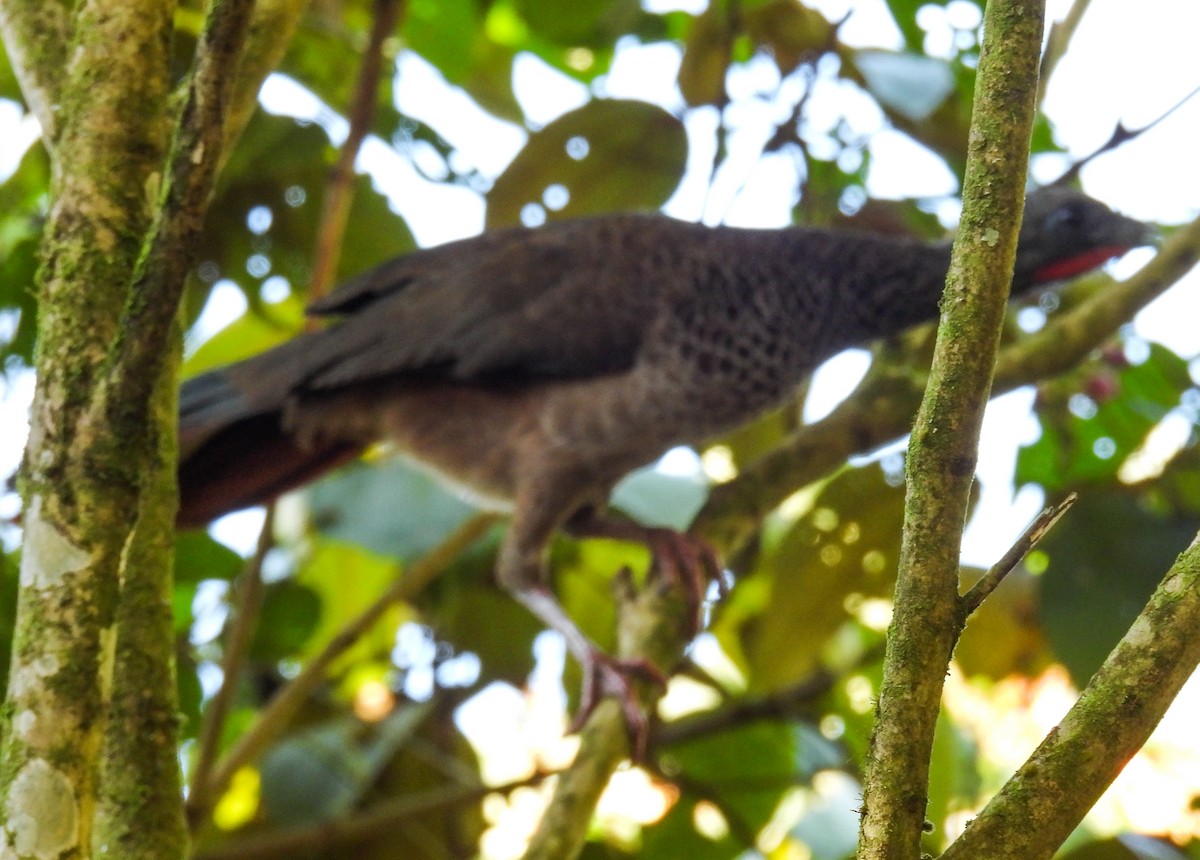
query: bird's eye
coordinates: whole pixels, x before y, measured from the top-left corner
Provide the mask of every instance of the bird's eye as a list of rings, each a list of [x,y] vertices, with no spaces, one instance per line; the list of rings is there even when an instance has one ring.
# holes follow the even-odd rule
[[[1083,214],[1079,207],[1072,205],[1063,205],[1052,211],[1047,217],[1045,223],[1045,229],[1052,230],[1066,228],[1077,228],[1083,224]]]

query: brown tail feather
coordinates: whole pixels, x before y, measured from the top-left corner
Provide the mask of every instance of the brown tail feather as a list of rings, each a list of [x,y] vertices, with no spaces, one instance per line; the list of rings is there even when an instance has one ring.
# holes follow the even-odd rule
[[[187,456],[180,466],[179,477],[181,500],[177,523],[180,528],[201,526],[222,515],[242,508],[266,503],[283,493],[306,483],[323,473],[356,457],[362,451],[362,446],[344,442],[334,442],[302,449],[282,430],[278,412],[254,416],[224,428]]]

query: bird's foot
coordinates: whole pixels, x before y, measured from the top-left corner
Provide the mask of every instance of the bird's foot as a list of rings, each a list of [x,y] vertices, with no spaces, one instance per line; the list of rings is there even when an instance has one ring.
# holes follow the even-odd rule
[[[647,750],[650,722],[635,689],[635,682],[649,683],[665,689],[668,679],[658,667],[646,659],[623,659],[612,656],[593,646],[581,661],[584,676],[579,707],[568,730],[571,734],[580,731],[603,698],[611,695],[620,705],[630,740],[634,761],[643,761]]]
[[[724,598],[729,593],[723,566],[716,551],[703,539],[667,528],[652,528],[646,527],[644,541],[650,550],[653,561],[652,570],[669,582],[679,587],[687,597],[688,615],[692,625],[689,634],[693,636],[703,628],[702,608],[710,582],[716,582],[720,597]]]
[[[728,590],[723,566],[716,551],[704,539],[668,528],[644,526],[630,521],[607,519],[589,510],[567,524],[568,531],[578,537],[603,537],[641,543],[649,548],[652,558],[651,571],[679,588],[685,595],[691,627],[688,635],[695,635],[702,627],[702,608],[710,582],[716,582],[721,597],[726,596]]]

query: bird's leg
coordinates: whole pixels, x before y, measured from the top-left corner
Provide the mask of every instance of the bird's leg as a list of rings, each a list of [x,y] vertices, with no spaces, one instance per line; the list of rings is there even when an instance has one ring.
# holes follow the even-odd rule
[[[633,681],[642,681],[665,687],[667,678],[659,668],[643,658],[621,659],[605,652],[590,639],[570,616],[549,587],[545,559],[545,549],[561,517],[546,515],[540,522],[528,515],[538,506],[524,507],[519,506],[501,549],[497,567],[497,580],[523,605],[545,624],[562,635],[570,652],[581,665],[584,677],[579,708],[570,730],[579,730],[604,696],[613,696],[619,701],[630,735],[635,757],[643,758],[648,736],[649,724],[634,687]]]
[[[668,528],[644,526],[633,521],[604,518],[592,506],[580,510],[566,524],[565,528],[572,536],[616,539],[644,544],[651,552],[653,569],[667,580],[679,586],[687,596],[692,636],[701,629],[701,607],[710,581],[715,581],[723,595],[726,589],[723,566],[716,551],[706,542],[700,538]]]

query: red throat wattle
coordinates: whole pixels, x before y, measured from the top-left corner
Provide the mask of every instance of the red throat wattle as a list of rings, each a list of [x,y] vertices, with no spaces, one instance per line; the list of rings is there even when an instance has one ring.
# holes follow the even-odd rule
[[[1122,255],[1131,249],[1123,246],[1104,246],[1058,261],[1036,270],[1033,276],[1034,283],[1043,283],[1070,278],[1096,268],[1111,259]]]

